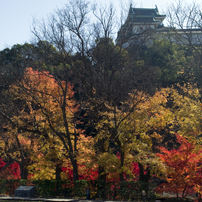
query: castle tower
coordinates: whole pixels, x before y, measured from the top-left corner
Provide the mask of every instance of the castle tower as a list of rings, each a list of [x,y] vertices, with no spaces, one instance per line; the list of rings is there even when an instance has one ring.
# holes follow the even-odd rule
[[[146,31],[150,30],[150,31],[159,29],[159,28],[163,27],[163,24],[162,23],[166,16],[167,15],[160,15],[158,10],[157,5],[154,9],[146,8],[132,8],[132,6],[131,4],[129,11],[128,16],[125,23],[124,24],[121,28],[118,33],[117,40],[117,44],[124,41],[125,42],[131,39],[131,37],[138,36],[145,32]]]

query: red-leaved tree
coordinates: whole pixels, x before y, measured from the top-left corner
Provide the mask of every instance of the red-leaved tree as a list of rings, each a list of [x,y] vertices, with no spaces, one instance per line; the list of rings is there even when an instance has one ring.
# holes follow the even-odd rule
[[[201,193],[202,189],[202,185],[201,174],[202,166],[201,162],[202,158],[202,148],[198,145],[193,142],[189,142],[186,138],[176,134],[177,140],[180,144],[180,146],[178,149],[168,150],[162,147],[160,149],[161,153],[157,154],[161,159],[165,165],[167,175],[165,179],[168,183],[161,184],[156,190],[160,192],[166,191],[175,193],[179,197],[185,197],[192,194],[197,192]]]
[[[20,173],[20,168],[18,163],[14,162],[14,163],[10,165],[4,170],[3,169],[6,164],[0,157],[0,179],[19,179],[21,178]]]

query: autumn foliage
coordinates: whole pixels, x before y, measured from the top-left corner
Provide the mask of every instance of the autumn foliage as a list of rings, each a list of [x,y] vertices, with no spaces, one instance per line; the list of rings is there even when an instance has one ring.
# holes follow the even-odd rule
[[[176,135],[178,143],[180,144],[180,147],[177,149],[168,150],[162,147],[160,149],[161,153],[158,154],[163,162],[164,162],[167,175],[165,179],[168,182],[161,185],[156,190],[160,192],[165,191],[174,193],[178,196],[185,197],[194,193],[201,193],[202,189],[202,182],[201,178],[202,170],[202,163],[201,165],[202,157],[202,149],[192,141],[190,142],[185,138],[179,135]]]
[[[11,85],[9,91],[14,106],[12,116],[6,111],[0,111],[2,116],[8,121],[3,125],[4,133],[0,137],[1,157],[0,166],[0,178],[14,179],[53,180],[96,180],[102,178],[107,181],[139,181],[149,182],[153,175],[164,179],[168,182],[158,187],[157,191],[164,191],[173,192],[178,196],[185,197],[195,192],[202,193],[201,171],[202,150],[199,145],[200,139],[196,133],[200,128],[201,112],[197,90],[183,87],[184,95],[180,95],[178,91],[173,88],[159,90],[152,96],[142,92],[135,91],[129,95],[128,99],[116,106],[112,102],[93,99],[89,102],[86,100],[84,113],[93,113],[96,108],[96,121],[92,120],[96,134],[92,135],[85,135],[83,117],[80,113],[81,108],[74,96],[74,86],[67,81],[62,81],[46,71],[39,72],[28,67],[19,83]],[[173,134],[174,130],[178,132],[177,139],[178,148],[170,150],[161,147],[166,139],[164,133]],[[78,125],[83,126],[79,129]],[[159,148],[160,152],[156,155]]]
[[[14,162],[14,163],[8,166],[9,167],[4,170],[3,169],[6,164],[0,157],[0,179],[18,179],[22,178],[20,176],[20,169],[18,163]]]

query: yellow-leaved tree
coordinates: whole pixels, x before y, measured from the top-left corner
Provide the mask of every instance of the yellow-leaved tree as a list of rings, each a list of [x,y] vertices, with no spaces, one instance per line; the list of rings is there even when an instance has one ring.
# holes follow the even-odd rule
[[[194,132],[199,132],[201,129],[201,106],[198,89],[193,86],[190,85],[182,87],[178,86],[178,90],[173,88],[166,88],[156,92],[153,96],[140,92],[131,93],[129,99],[117,106],[115,106],[111,103],[105,102],[104,106],[100,112],[100,119],[96,127],[98,135],[95,138],[95,143],[97,143],[97,152],[96,161],[103,170],[103,174],[110,173],[116,173],[120,175],[120,180],[124,180],[124,172],[131,180],[132,174],[131,163],[136,162],[138,163],[140,170],[139,180],[148,182],[152,174],[165,174],[165,167],[161,160],[156,156],[156,152],[158,152],[158,146],[162,146],[162,144],[174,146],[175,144],[175,137],[174,133],[176,132],[184,136],[188,134],[193,137]],[[120,154],[119,158],[116,154],[117,150]]]
[[[178,89],[171,88],[167,89],[166,90],[169,95],[170,102],[170,106],[169,106],[175,117],[173,124],[172,130],[183,136],[188,137],[194,138],[196,133],[197,134],[197,138],[200,139],[198,136],[201,132],[202,122],[202,114],[200,96],[199,90],[195,85],[187,84],[183,85],[185,86],[178,86]]]
[[[74,93],[73,90],[73,86],[67,81],[62,81],[54,77],[48,72],[42,71],[44,72],[35,71],[31,68],[27,68],[24,75],[18,84],[14,84],[10,86],[10,91],[12,91],[13,99],[13,105],[15,105],[17,109],[17,113],[12,116],[7,115],[5,110],[1,110],[1,114],[9,121],[11,126],[8,131],[11,135],[15,129],[17,137],[20,134],[24,135],[28,133],[37,141],[41,143],[40,150],[35,151],[32,156],[33,161],[40,161],[44,159],[48,162],[52,162],[50,166],[54,165],[53,168],[55,168],[56,178],[60,179],[60,175],[62,163],[65,159],[69,159],[72,165],[73,169],[74,180],[78,180],[77,151],[77,142],[80,131],[76,127],[78,121],[76,114],[78,111],[78,106],[73,98]],[[6,147],[6,143],[5,141],[1,143]],[[29,168],[33,170],[33,164]]]
[[[99,166],[102,166],[104,174],[112,172],[116,173],[120,175],[120,180],[124,181],[124,173],[131,179],[134,177],[132,175],[131,162],[138,162],[142,173],[142,168],[149,167],[148,179],[143,175],[140,176],[140,180],[147,181],[151,175],[149,173],[163,172],[164,166],[161,162],[155,155],[153,149],[153,139],[159,140],[162,136],[155,131],[166,127],[173,119],[173,113],[166,107],[167,99],[167,94],[165,90],[156,92],[153,97],[141,92],[135,92],[130,94],[130,98],[118,106],[109,105],[111,104],[105,102],[104,112],[100,112],[102,118],[100,120],[96,127],[98,134],[95,138],[95,142],[97,142],[97,148],[102,146],[103,150],[98,149],[96,160]],[[117,150],[120,154],[120,156],[116,155]]]

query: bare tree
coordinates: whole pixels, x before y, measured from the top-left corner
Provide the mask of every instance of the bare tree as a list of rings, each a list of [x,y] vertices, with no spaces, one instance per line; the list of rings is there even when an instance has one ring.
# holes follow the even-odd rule
[[[114,35],[116,24],[115,10],[112,4],[110,4],[109,8],[98,8],[94,5],[91,5],[84,0],[76,0],[75,2],[71,1],[62,9],[58,9],[55,14],[51,15],[48,20],[41,23],[34,22],[33,27],[33,32],[37,39],[41,41],[47,41],[57,48],[59,54],[56,56],[64,68],[63,80],[68,80],[71,76],[71,82],[75,85],[75,89],[79,96],[80,106],[89,112],[92,126],[95,127],[100,118],[100,111],[106,110],[103,103],[107,102],[114,106],[118,106],[131,90],[132,86],[133,77],[131,73],[131,65],[134,65],[131,60],[127,51],[120,46],[115,45],[112,39]],[[98,140],[98,148],[100,152],[106,152],[104,149],[105,137],[103,137]],[[101,165],[99,168],[99,179],[105,180],[106,176]]]
[[[201,5],[195,3],[189,4],[182,3],[182,1],[178,1],[178,2],[174,4],[174,3],[168,8],[167,21],[171,29],[168,33],[169,37],[172,41],[172,42],[187,46],[189,50],[189,54],[187,54],[188,57],[192,59],[190,63],[190,68],[188,69],[193,69],[192,71],[195,83],[196,81],[201,89],[202,85],[201,79],[202,73],[202,47],[202,18]]]

